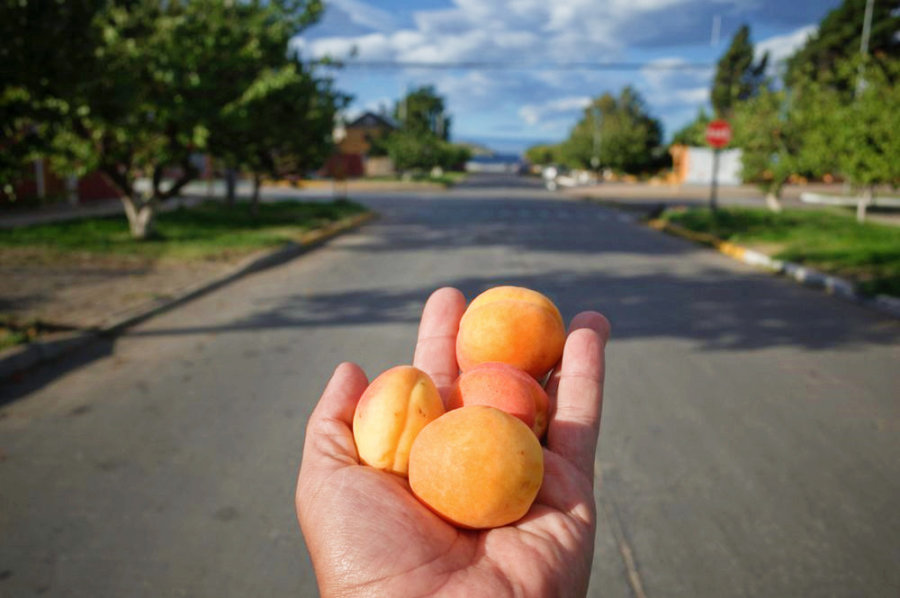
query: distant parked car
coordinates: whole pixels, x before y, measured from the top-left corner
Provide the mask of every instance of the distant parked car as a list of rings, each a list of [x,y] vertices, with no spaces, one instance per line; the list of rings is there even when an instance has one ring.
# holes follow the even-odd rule
[[[566,166],[560,165],[551,165],[543,168],[542,175],[547,190],[555,190],[561,187],[569,188],[584,185],[595,184],[597,181],[596,175],[592,172],[580,170],[570,171]]]

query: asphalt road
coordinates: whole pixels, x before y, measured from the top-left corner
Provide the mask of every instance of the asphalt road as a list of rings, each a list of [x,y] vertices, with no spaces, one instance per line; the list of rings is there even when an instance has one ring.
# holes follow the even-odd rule
[[[486,187],[475,180],[448,194],[359,197],[381,213],[380,220],[285,265],[249,277],[0,389],[0,588],[1,596],[315,596],[315,582],[294,516],[292,496],[307,417],[335,364],[353,359],[372,376],[392,365],[410,362],[420,308],[431,291],[442,285],[458,286],[469,297],[495,283],[521,284],[553,296],[567,318],[584,309],[600,309],[613,321],[602,432],[597,455],[599,523],[590,596],[674,597],[793,596],[896,597],[900,592],[900,328],[897,321],[737,263],[716,253],[642,227],[617,211],[547,193],[527,182],[489,179]]]

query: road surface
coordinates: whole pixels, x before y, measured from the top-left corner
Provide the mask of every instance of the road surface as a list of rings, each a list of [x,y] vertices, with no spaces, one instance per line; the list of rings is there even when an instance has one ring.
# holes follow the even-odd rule
[[[306,419],[334,366],[343,359],[359,362],[371,377],[392,365],[410,362],[420,309],[432,289],[454,285],[470,297],[490,285],[520,283],[553,296],[567,318],[584,309],[601,309],[613,323],[601,439],[597,453],[599,522],[590,596],[657,597],[803,596],[898,596],[900,585],[900,325],[884,316],[747,267],[716,253],[642,227],[624,213],[548,193],[528,182],[478,178],[449,193],[359,197],[381,213],[380,220],[287,264],[255,274],[1,388],[0,421],[0,596],[312,596],[315,582],[294,516],[292,497]]]

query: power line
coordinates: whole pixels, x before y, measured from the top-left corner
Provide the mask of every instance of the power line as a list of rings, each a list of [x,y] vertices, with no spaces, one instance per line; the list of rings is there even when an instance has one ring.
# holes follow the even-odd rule
[[[580,62],[550,63],[478,61],[452,61],[444,62],[422,61],[371,60],[325,61],[319,59],[311,62],[339,68],[378,69],[388,70],[393,69],[459,70],[520,70],[565,71],[590,70],[597,71],[638,71],[642,70],[665,71],[707,70],[715,66],[708,63],[686,62],[672,63],[662,62]]]

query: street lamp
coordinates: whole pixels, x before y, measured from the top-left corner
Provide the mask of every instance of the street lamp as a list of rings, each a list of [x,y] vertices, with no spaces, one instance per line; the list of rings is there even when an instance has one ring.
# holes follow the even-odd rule
[[[855,95],[859,96],[865,88],[864,73],[864,63],[868,53],[868,49],[874,0],[867,0],[864,16],[863,30],[862,32],[860,50],[861,59],[858,68],[858,77]]]

